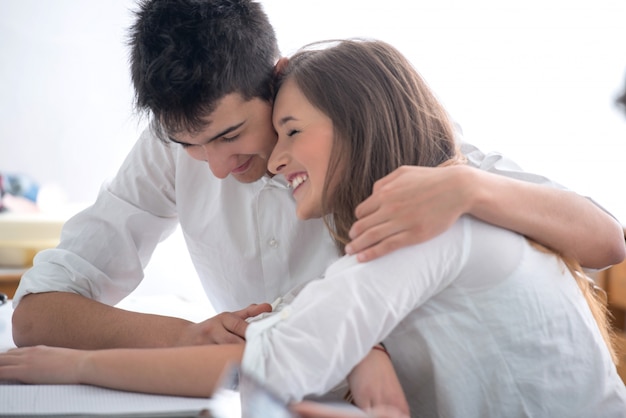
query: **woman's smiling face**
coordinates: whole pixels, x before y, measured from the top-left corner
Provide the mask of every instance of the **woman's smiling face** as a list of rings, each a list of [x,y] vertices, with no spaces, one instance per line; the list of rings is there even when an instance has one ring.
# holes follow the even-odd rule
[[[293,80],[288,79],[282,85],[276,97],[273,112],[273,123],[278,135],[278,141],[269,159],[268,169],[275,174],[281,174],[285,177],[293,191],[293,195],[296,201],[296,213],[298,218],[303,219],[317,218],[323,216],[322,200],[328,167],[334,140],[333,124],[330,118],[323,113],[309,102]]]

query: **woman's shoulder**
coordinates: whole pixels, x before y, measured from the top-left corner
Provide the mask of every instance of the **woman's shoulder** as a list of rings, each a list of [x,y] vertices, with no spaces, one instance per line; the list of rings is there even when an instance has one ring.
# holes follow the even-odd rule
[[[420,243],[403,247],[376,259],[366,262],[359,262],[355,256],[344,256],[328,267],[325,274],[326,278],[338,274],[349,274],[386,276],[392,274],[396,276],[406,275],[411,276],[425,272],[433,272],[432,266],[445,265],[446,269],[437,269],[437,274],[442,276],[454,274],[454,270],[459,269],[467,257],[468,243],[466,238],[470,221],[465,215],[445,231],[437,236],[427,241]]]

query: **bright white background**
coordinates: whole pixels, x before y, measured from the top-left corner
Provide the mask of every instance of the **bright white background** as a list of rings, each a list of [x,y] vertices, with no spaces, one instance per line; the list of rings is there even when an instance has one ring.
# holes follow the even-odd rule
[[[484,150],[498,150],[517,161],[526,170],[544,174],[576,191],[592,197],[626,223],[626,202],[624,164],[626,157],[626,118],[612,103],[626,80],[626,2],[622,0],[528,0],[524,1],[470,0],[376,0],[318,0],[314,1],[264,0],[263,4],[276,29],[282,51],[286,56],[305,43],[328,38],[373,37],[392,43],[408,56],[460,124],[469,140]],[[102,182],[113,175],[146,122],[132,115],[132,91],[129,80],[125,32],[132,19],[133,0],[94,1],[90,0],[0,0],[0,172],[26,172],[55,194],[57,200],[66,203],[87,203],[93,201]],[[158,276],[193,276],[180,241],[170,242],[155,260],[166,254],[180,254],[181,262],[166,261],[153,268]]]

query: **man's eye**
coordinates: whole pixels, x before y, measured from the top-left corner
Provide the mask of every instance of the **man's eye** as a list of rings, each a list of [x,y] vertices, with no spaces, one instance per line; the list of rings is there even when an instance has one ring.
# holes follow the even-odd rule
[[[231,142],[237,139],[240,135],[238,134],[233,136],[227,137],[226,136],[222,137],[222,141],[225,142]]]

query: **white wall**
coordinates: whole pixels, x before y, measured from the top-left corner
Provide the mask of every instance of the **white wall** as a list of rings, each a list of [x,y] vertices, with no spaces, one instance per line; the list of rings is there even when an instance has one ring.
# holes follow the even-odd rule
[[[132,116],[132,92],[127,69],[127,53],[125,45],[125,29],[132,20],[127,8],[134,3],[129,0],[95,1],[85,0],[0,0],[0,171],[24,172],[32,176],[43,186],[53,185],[62,188],[69,202],[93,201],[103,181],[114,173],[135,139],[141,122]]]
[[[321,0],[316,1],[264,0],[264,6],[276,28],[284,55],[308,42],[335,37],[367,36],[379,38],[394,44],[410,58],[462,126],[470,140],[485,149],[502,151],[519,162],[525,169],[545,174],[581,193],[592,196],[622,219],[626,219],[626,199],[619,194],[623,177],[620,167],[626,146],[626,118],[618,113],[611,102],[625,80],[626,1],[620,0],[532,0],[521,2],[489,0],[462,1],[424,0],[415,1]],[[113,174],[145,123],[132,115],[125,32],[132,19],[133,0],[98,2],[87,0],[0,0],[0,171],[27,171],[41,183],[61,186],[70,201],[92,201],[102,181]]]
[[[266,0],[262,2],[276,28],[283,53],[288,55],[303,44],[321,39],[360,36],[379,38],[395,45],[409,57],[462,126],[468,139],[485,150],[498,150],[513,158],[527,170],[542,173],[585,195],[590,195],[626,223],[624,160],[626,156],[626,118],[614,108],[613,99],[625,81],[626,2],[622,0],[528,0],[523,2],[488,0],[385,0],[318,0],[314,1]],[[132,0],[95,1],[91,0],[0,0],[0,171],[23,171],[35,177],[41,184],[62,187],[69,202],[92,202],[102,181],[114,173],[145,123],[132,116],[132,92],[129,80],[125,32],[132,19]],[[176,270],[168,260],[166,265],[153,266],[155,277],[175,274],[194,275],[187,267]],[[183,248],[178,240],[173,248]]]

